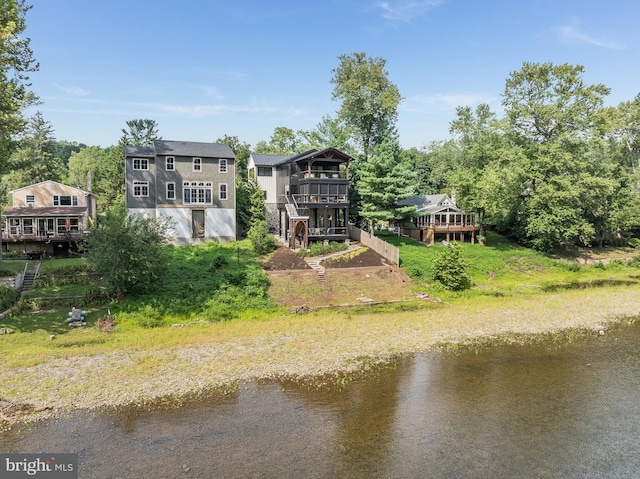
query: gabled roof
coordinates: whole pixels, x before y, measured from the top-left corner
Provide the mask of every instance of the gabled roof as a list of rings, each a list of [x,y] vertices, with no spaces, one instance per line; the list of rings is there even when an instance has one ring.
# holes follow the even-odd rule
[[[9,191],[10,195],[21,190],[47,184],[54,184],[59,185],[63,187],[72,189],[83,193],[84,194],[90,194],[90,192],[83,190],[79,188],[67,185],[51,180],[46,180],[41,182],[21,187],[14,190]]]
[[[56,217],[65,216],[80,216],[87,212],[87,206],[81,206],[77,207],[69,206],[59,206],[37,207],[22,206],[18,207],[10,207],[1,213],[6,217],[13,217],[58,216]]]
[[[235,155],[229,145],[218,143],[196,142],[182,141],[160,140],[154,140],[152,147],[127,145],[125,148],[125,155],[130,156],[153,157],[157,155],[168,155],[218,158],[235,159]]]
[[[321,150],[312,149],[296,155],[288,157],[277,164],[277,166],[281,164],[306,161],[314,159],[323,160],[334,160],[338,162],[348,162],[354,159],[342,151],[332,147]]]
[[[422,195],[414,196],[398,201],[398,206],[416,206],[419,214],[429,214],[448,208],[458,210],[458,209],[451,199],[445,194],[435,194],[433,195]]]
[[[255,166],[274,166],[287,159],[291,157],[286,155],[263,154],[255,153],[251,153],[251,157]]]

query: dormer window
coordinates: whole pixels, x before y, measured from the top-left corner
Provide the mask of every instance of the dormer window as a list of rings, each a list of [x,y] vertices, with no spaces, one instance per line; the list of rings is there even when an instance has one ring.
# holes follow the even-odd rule
[[[193,158],[193,171],[196,172],[201,172],[202,170],[202,159],[200,158]]]

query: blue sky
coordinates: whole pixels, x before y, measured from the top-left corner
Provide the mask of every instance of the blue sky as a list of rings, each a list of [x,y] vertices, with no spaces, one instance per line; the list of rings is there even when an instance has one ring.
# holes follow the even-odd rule
[[[386,70],[403,97],[397,123],[401,144],[408,149],[446,138],[457,106],[489,103],[498,113],[506,77],[526,62],[583,64],[586,83],[603,83],[612,89],[606,103],[613,105],[633,99],[640,91],[640,28],[640,1],[540,0],[354,0],[272,1],[258,0],[160,2],[137,0],[33,0],[34,6],[27,15],[27,32],[40,70],[32,75],[33,89],[43,102],[37,108],[55,129],[55,138],[105,147],[116,144],[128,119],[149,118],[157,121],[161,137],[174,140],[213,141],[228,133],[253,146],[260,140],[268,140],[276,126],[312,130],[326,114],[334,116],[340,105],[331,99],[332,87],[330,80],[339,55],[360,52],[387,60]]]

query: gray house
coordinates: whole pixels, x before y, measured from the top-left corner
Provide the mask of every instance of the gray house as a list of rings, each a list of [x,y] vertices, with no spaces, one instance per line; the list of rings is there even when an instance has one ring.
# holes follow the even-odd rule
[[[179,244],[211,239],[223,242],[236,240],[235,156],[229,145],[213,143],[155,140],[151,147],[126,146],[125,151],[126,204],[130,212],[143,214],[148,217],[170,217],[173,240]]]
[[[267,220],[269,229],[287,241],[290,247],[302,246],[307,247],[310,241],[348,241],[349,202],[348,195],[349,171],[348,166],[352,158],[348,155],[334,148],[326,148],[322,150],[311,150],[292,156],[251,154],[248,165],[249,177],[254,179],[265,193],[265,201],[267,208]]]

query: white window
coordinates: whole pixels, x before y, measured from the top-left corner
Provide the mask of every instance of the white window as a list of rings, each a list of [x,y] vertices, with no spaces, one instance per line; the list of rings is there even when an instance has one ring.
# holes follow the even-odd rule
[[[144,158],[134,158],[133,161],[133,170],[149,170],[148,159]]]
[[[53,206],[78,206],[78,197],[74,195],[53,195]]]
[[[222,173],[226,173],[227,171],[227,159],[220,159],[219,162],[219,172]]]
[[[193,158],[193,170],[194,172],[198,172],[202,171],[202,159],[200,158]]]
[[[77,232],[79,231],[79,222],[77,217],[71,217],[66,219],[64,218],[56,218],[56,228],[57,234],[64,234],[68,231]]]
[[[26,205],[29,206],[35,206],[35,195],[26,195]]]
[[[23,221],[23,233],[26,235],[32,235],[34,231],[33,230],[33,219],[31,218],[24,218]]]
[[[166,171],[171,171],[175,170],[175,158],[173,157],[166,157],[166,164],[165,162],[166,167]]]
[[[175,184],[174,182],[168,182],[166,185],[166,199],[169,200],[175,200],[176,197]]]
[[[136,197],[148,197],[149,195],[149,182],[147,181],[134,181],[133,184],[133,196]]]
[[[219,186],[219,196],[220,200],[226,200],[227,198],[227,184],[223,183],[220,183]]]
[[[183,182],[183,200],[184,204],[212,204],[212,199],[213,195],[212,190],[212,182]]]

